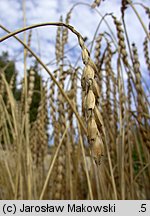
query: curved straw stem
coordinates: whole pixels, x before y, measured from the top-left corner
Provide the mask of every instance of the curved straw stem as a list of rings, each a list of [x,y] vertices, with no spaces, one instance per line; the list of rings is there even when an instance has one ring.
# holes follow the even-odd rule
[[[9,34],[1,38],[0,37],[0,42],[1,42],[17,34],[25,31],[28,30],[39,27],[50,26],[63,26],[67,28],[73,32],[78,38],[78,39],[80,38],[84,39],[83,38],[79,32],[75,30],[73,26],[65,24],[66,23],[58,22],[48,22],[44,23],[41,23],[32,25],[22,28],[19,29],[13,32],[6,31],[10,33]],[[1,28],[4,28],[2,27],[4,26],[0,25]]]
[[[32,54],[39,63],[47,72],[50,76],[53,81],[58,87],[61,93],[65,99],[68,103],[75,114],[81,126],[85,133],[86,135],[87,133],[87,131],[77,111],[68,97],[65,92],[61,87],[59,83],[47,67],[37,55],[25,44],[19,38],[14,35],[21,32],[22,32],[29,29],[38,27],[46,25],[50,25],[50,23],[43,24],[39,24],[26,27],[18,30],[14,32],[10,33],[11,32],[4,27],[5,26],[0,25],[0,27],[4,30],[9,33],[9,34],[1,38],[0,41],[1,42],[13,36]],[[67,26],[72,32],[77,32],[75,33],[78,37],[82,37],[78,32],[74,30],[74,28],[62,23],[51,23],[53,25]]]
[[[95,8],[91,10],[95,10],[102,19],[103,17],[103,19],[111,34],[113,38],[114,44],[116,43],[117,46],[116,38],[109,24],[105,18],[100,12],[98,9]],[[91,8],[91,5],[88,3],[79,2],[75,4],[74,4],[70,11],[74,11],[73,10],[76,6],[83,5],[88,7]]]

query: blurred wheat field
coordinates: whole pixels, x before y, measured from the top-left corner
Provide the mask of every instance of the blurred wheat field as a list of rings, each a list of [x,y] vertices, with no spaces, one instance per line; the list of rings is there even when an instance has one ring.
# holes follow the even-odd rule
[[[54,199],[58,200],[113,199],[150,199],[150,103],[149,99],[150,93],[149,83],[145,80],[144,73],[150,73],[150,58],[149,54],[150,28],[146,26],[137,10],[137,5],[129,0],[123,0],[118,3],[122,16],[120,20],[112,14],[109,14],[115,27],[115,33],[98,31],[93,33],[93,41],[87,45],[86,39],[70,24],[74,5],[67,14],[65,20],[61,17],[59,22],[38,24],[26,27],[25,12],[24,7],[24,28],[11,32],[5,27],[0,25],[5,32],[4,37],[0,38],[0,42],[6,41],[13,37],[24,46],[24,77],[21,82],[21,88],[17,89],[16,81],[17,77],[17,72],[10,73],[10,66],[13,61],[7,60],[4,64],[0,64],[0,199]],[[55,48],[55,54],[56,69],[52,72],[34,52],[31,47],[32,37],[32,29],[45,25],[55,26],[57,30]],[[147,71],[142,71],[137,44],[130,40],[130,36],[127,32],[127,26],[125,20],[126,12],[130,7],[139,20],[139,29],[144,30],[145,34],[143,41],[143,53]],[[66,48],[70,31],[78,38],[78,45],[81,49],[82,65],[70,62],[66,64]],[[96,0],[91,5],[85,4],[94,11],[100,8],[104,1]],[[49,79],[44,82],[39,73],[41,66],[49,75]],[[36,59],[34,67],[28,67],[26,59],[31,58]],[[140,4],[143,9],[150,20],[150,7]],[[20,40],[16,35],[20,32],[24,32],[24,41]],[[100,22],[104,22],[111,28],[107,22],[107,17],[100,17]]]

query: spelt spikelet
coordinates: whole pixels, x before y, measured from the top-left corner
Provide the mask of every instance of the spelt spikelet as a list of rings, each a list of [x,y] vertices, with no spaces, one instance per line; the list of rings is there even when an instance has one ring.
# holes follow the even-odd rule
[[[106,100],[107,102],[106,107],[108,115],[108,119],[111,124],[112,122],[112,112],[111,107],[112,107],[110,99],[111,86],[110,85],[110,80],[112,72],[111,64],[112,54],[110,43],[108,43],[107,48],[107,52],[105,60],[105,64],[106,76]]]
[[[68,28],[63,28],[62,39],[63,46],[67,43],[68,39]],[[67,25],[69,24],[71,17],[72,10],[70,10],[67,14],[65,22]]]
[[[55,200],[64,199],[65,197],[64,191],[65,189],[65,178],[64,174],[65,164],[65,147],[63,144],[62,146],[59,153],[56,166],[57,164],[56,170],[57,170],[55,182],[54,181],[55,186],[54,195],[53,195]]]
[[[121,22],[117,20],[118,19],[114,16],[113,15],[114,22],[117,30],[118,42],[119,46],[118,49],[119,47],[119,52],[122,57],[123,61],[126,66],[128,66],[128,63],[127,54],[125,42],[124,36],[123,32],[124,33]]]
[[[53,195],[54,199],[65,199],[67,195],[66,193],[65,195],[66,181],[65,177],[66,163],[66,153],[65,149],[66,149],[67,138],[65,137],[59,151],[57,162],[55,166],[55,170],[56,174],[54,185],[55,185],[55,190],[54,188]],[[62,96],[59,92],[58,97],[58,109],[59,117],[58,115],[59,131],[59,137],[63,134],[66,127],[66,118],[64,110],[65,109],[64,102]],[[64,84],[67,74],[69,74],[64,71],[63,72],[63,68],[60,64],[60,69],[59,82],[61,87],[64,88]]]
[[[10,81],[9,86],[11,91],[13,92],[13,90],[15,86],[15,84],[16,74],[14,73],[11,78]],[[9,98],[6,102],[6,106],[8,110],[10,107],[10,101]]]
[[[16,75],[15,73],[14,73],[11,78],[9,85],[10,89],[13,90],[15,82],[14,84],[15,81]]]
[[[147,66],[149,73],[150,75],[150,60],[149,53],[148,42],[149,42],[147,37],[146,36],[143,44],[144,48],[144,53]]]
[[[22,87],[21,90],[21,104],[22,112],[24,110],[24,106],[25,102],[24,104],[25,100],[25,88],[24,77],[21,82]]]
[[[66,93],[69,98],[72,102],[72,105],[73,103],[75,107],[77,103],[76,99],[77,91],[77,76],[78,68],[76,68],[75,71],[71,71],[74,72],[71,78],[71,83],[72,81],[71,85],[71,89],[67,92]],[[71,110],[69,105],[68,110],[68,119],[70,123],[70,128],[73,129],[73,113],[72,108]]]
[[[94,115],[98,130],[99,130],[100,136],[101,134],[103,141],[104,139],[105,132],[104,129],[104,125],[102,116],[97,106],[95,106],[94,111]]]
[[[29,110],[32,100],[33,92],[34,88],[35,76],[35,72],[32,70],[30,70],[29,77],[29,85],[28,89],[29,87],[28,92],[28,108]]]
[[[59,200],[60,199],[65,199],[65,191],[64,191],[66,186],[65,175],[65,158],[66,156],[65,151],[65,147],[66,147],[65,143],[63,143],[60,149],[56,165],[55,166],[55,176],[54,183],[55,187],[53,191],[53,199]]]
[[[30,135],[30,147],[32,154],[33,161],[36,166],[38,164],[37,160],[38,162],[37,155],[37,150],[38,152],[37,147],[37,141],[38,137],[37,130],[37,123],[36,121],[31,124]]]
[[[49,98],[48,97],[50,108],[49,106],[50,110],[50,117],[52,122],[54,134],[54,143],[55,145],[58,135],[57,137],[58,133],[55,131],[58,131],[56,125],[56,119],[57,107],[55,105],[56,102],[55,97],[55,83],[51,81],[50,85]],[[58,73],[57,69],[55,72],[54,70],[54,77],[57,78],[58,74]]]
[[[143,90],[141,82],[141,75],[140,68],[140,64],[138,56],[137,49],[135,45],[136,44],[132,44],[133,56],[133,66],[135,74],[136,81],[135,86],[136,84],[136,88],[138,95],[137,94],[138,110],[138,115],[141,116],[142,116],[143,109],[145,106],[144,107],[143,94]]]
[[[124,150],[125,154],[124,159],[124,165],[125,163],[124,168],[125,175],[127,172],[126,181],[127,186],[125,188],[127,192],[129,186],[130,186],[131,182],[130,181],[130,176],[132,175],[129,175],[130,171],[129,160],[130,151],[131,145],[129,149],[129,146],[131,144],[130,141],[130,137],[131,139],[129,131],[131,130],[129,122],[126,122],[125,126],[124,139]],[[127,194],[129,193],[125,193]],[[126,198],[127,200],[127,197]]]
[[[120,108],[120,112],[122,120],[124,120],[125,114],[125,103],[126,99],[124,90],[123,85],[123,81],[121,77],[119,65],[118,67],[118,75],[117,79],[118,85],[117,83],[118,87],[119,96]]]
[[[100,58],[101,52],[100,51],[101,47],[101,43],[103,36],[103,34],[99,34],[96,39],[95,52],[95,56],[94,54],[95,58],[95,63],[98,69],[100,66]]]
[[[32,31],[32,29],[30,29],[28,37],[28,40],[27,44],[30,48],[31,43]]]
[[[43,164],[45,155],[47,152],[47,144],[48,140],[47,129],[47,124],[48,120],[47,113],[47,93],[46,86],[44,86],[42,90],[42,95],[39,107],[38,108],[37,120],[33,123],[33,125],[31,129],[31,136],[30,140],[32,140],[31,145],[31,149],[33,153],[34,154],[32,154],[34,158],[33,159],[35,163],[37,166],[41,166]]]
[[[127,82],[128,96],[128,109],[130,113],[131,109],[131,100],[132,102],[131,98],[132,100],[131,95],[132,90],[131,79],[131,73],[129,72],[127,73],[128,77]]]
[[[32,29],[30,29],[28,37],[28,39],[27,44],[29,48],[31,45],[32,31]],[[28,56],[31,57],[32,57],[31,53],[28,53]]]
[[[132,197],[133,197],[133,190],[131,190],[128,194],[127,191],[129,189],[127,189],[133,181],[133,175],[132,166],[131,166],[133,162],[132,159],[131,153],[133,146],[133,139],[132,130],[133,124],[131,112],[132,102],[132,96],[131,98],[132,88],[131,82],[132,78],[131,73],[129,70],[127,73],[128,78],[127,79],[127,94],[128,108],[128,112],[126,113],[126,117],[125,132],[124,136],[125,154],[124,159],[125,167],[125,171],[127,184],[126,191],[127,196]],[[128,197],[125,199],[129,199]]]
[[[150,8],[146,7],[145,8],[147,16],[148,14],[149,20],[150,18]]]
[[[56,42],[55,52],[57,63],[58,65],[63,56],[63,51],[62,36],[62,27],[60,26],[59,25],[57,29]],[[60,18],[60,22],[64,21],[62,19],[62,15]]]
[[[5,91],[5,86],[4,82],[2,78],[3,71],[4,70],[0,69],[0,94],[2,97]]]
[[[113,112],[112,116],[113,128],[114,136],[116,139],[117,135],[117,131],[118,127],[117,123],[118,121],[118,117],[117,102],[117,81],[114,73],[113,70],[111,74],[112,86],[112,91],[113,105],[113,109],[112,114]]]
[[[21,107],[21,102],[19,101],[17,101],[16,106],[16,117],[18,124],[20,124],[21,126],[22,122],[22,114],[21,110],[22,112]]]

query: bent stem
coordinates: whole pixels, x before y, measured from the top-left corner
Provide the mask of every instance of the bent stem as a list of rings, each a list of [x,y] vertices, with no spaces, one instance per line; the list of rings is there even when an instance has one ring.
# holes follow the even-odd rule
[[[26,44],[17,37],[14,35],[16,34],[23,31],[30,29],[33,27],[33,28],[38,27],[42,25],[42,26],[45,24],[40,24],[38,25],[39,24],[31,26],[30,26],[16,31],[12,33],[3,26],[1,24],[0,26],[2,29],[9,33],[9,34],[0,39],[0,43],[1,42],[9,38],[10,37],[14,36],[14,38],[18,40],[28,51],[32,54],[39,63],[47,72],[50,76],[53,81],[58,87],[60,91],[60,92],[68,103],[73,111],[76,117],[85,133],[86,135],[87,133],[87,131],[84,124],[77,111],[68,97],[65,92],[62,88],[59,83],[56,79],[52,74],[45,64],[42,61]],[[63,23],[59,23],[57,24],[62,26]],[[66,25],[64,24],[64,26],[68,26]],[[49,24],[50,23],[46,24],[49,25]],[[51,24],[54,25],[54,24],[55,23]],[[79,33],[80,38],[81,37]],[[56,22],[55,24],[57,25]]]

